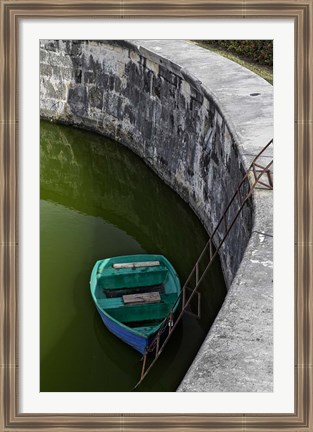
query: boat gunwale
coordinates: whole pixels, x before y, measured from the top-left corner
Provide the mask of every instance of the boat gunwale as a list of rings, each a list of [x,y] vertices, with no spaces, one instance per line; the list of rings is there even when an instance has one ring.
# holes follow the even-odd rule
[[[108,313],[98,304],[98,300],[95,295],[95,290],[97,286],[97,272],[99,267],[101,263],[112,260],[117,257],[110,257],[102,260],[98,260],[94,266],[91,275],[90,281],[91,293],[95,304],[98,309],[109,319],[126,330],[135,335],[147,340],[157,332],[157,331],[163,324],[167,318],[168,314],[163,319],[158,326],[155,326],[154,332],[146,336],[134,329],[119,321],[113,317]],[[173,311],[176,312],[179,302],[176,301],[180,294],[181,286],[180,281],[176,272],[174,268],[170,262],[162,255],[154,255],[159,257],[165,261],[164,265],[165,264],[179,289],[178,289],[177,293],[177,297],[173,305],[175,305]],[[129,256],[117,256],[120,258],[124,258]],[[141,253],[137,255],[142,255]],[[136,256],[135,254],[131,256]],[[94,286],[91,285],[94,284]]]

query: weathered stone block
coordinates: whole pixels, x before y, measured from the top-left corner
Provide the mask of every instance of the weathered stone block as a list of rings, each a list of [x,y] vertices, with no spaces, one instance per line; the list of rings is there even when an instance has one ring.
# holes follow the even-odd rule
[[[118,117],[118,103],[120,96],[116,94],[108,92],[105,92],[104,94],[103,111],[107,112],[107,113],[116,118]]]
[[[138,85],[139,82],[141,82],[142,74],[142,70],[136,63],[128,62],[125,67],[125,72],[128,77],[129,82],[135,83]]]
[[[76,40],[72,41],[71,54],[73,56],[80,56],[82,53],[82,41],[74,41]]]
[[[65,68],[65,67],[60,70],[61,74],[61,79],[64,81],[68,81],[72,80],[73,76],[73,72],[72,68]]]
[[[40,62],[41,64],[45,62],[47,58],[48,57],[47,52],[46,50],[40,49]]]
[[[150,140],[152,136],[153,130],[153,125],[152,121],[145,121],[143,125],[143,136],[148,140]]]
[[[115,80],[115,76],[114,75],[110,75],[109,78],[108,87],[110,91],[113,91],[114,89]]]
[[[161,103],[157,100],[153,100],[152,105],[153,103],[153,111],[152,116],[155,124],[158,124],[161,118],[162,111],[162,107]]]
[[[143,91],[150,94],[151,87],[152,73],[150,70],[146,70],[143,75]]]
[[[115,76],[115,81],[114,88],[115,92],[120,93],[122,88],[122,83],[121,79],[117,76]]]
[[[44,48],[48,51],[52,51],[55,52],[57,51],[59,47],[59,43],[58,40],[53,40],[55,41],[50,41],[44,44]]]
[[[192,87],[191,88],[191,98],[195,101],[199,103],[201,105],[202,105],[204,98],[203,94],[202,94],[196,89]]]
[[[94,86],[88,88],[88,104],[92,107],[98,108],[98,109],[102,110],[103,104],[103,90]]]
[[[124,116],[124,108],[123,110],[124,104],[124,99],[120,96],[118,97],[117,106],[117,116],[120,121],[122,121]]]
[[[135,124],[136,118],[136,116],[134,112],[133,106],[129,104],[128,103],[125,107],[125,109],[124,113],[126,117],[128,117],[129,120],[131,124]]]
[[[167,82],[176,87],[178,87],[179,82],[182,79],[172,72],[171,72],[165,67],[160,65],[159,70],[159,76],[163,77]]]
[[[59,99],[60,100],[66,100],[67,94],[67,88],[63,81],[59,82],[61,83],[56,83],[54,84],[55,98]]]
[[[152,85],[152,94],[158,98],[161,99],[161,95],[162,79],[161,81],[160,77],[153,76]]]
[[[53,69],[51,65],[47,64],[40,64],[40,75],[42,76],[51,77]]]
[[[84,83],[87,84],[94,84],[95,75],[93,71],[92,72],[90,71],[85,71],[84,74]]]
[[[109,76],[109,75],[105,73],[101,70],[97,71],[94,77],[94,81],[93,81],[96,85],[96,86],[105,90],[106,92],[108,88]]]
[[[49,60],[49,64],[53,66],[64,67],[72,67],[72,62],[69,56],[68,55],[51,52],[50,51]]]
[[[82,67],[82,58],[80,57],[72,57],[71,59],[72,61],[74,71],[75,70]]]
[[[81,84],[82,82],[82,69],[76,69],[74,72],[74,77],[73,77],[76,84]]]
[[[135,107],[139,104],[140,98],[140,91],[138,87],[137,86],[128,82],[126,87],[123,91],[122,94],[129,100],[131,104]]]
[[[82,116],[86,114],[87,110],[87,95],[86,88],[83,86],[75,86],[74,88],[70,88],[68,92],[68,104],[72,112],[73,113],[78,116]]]

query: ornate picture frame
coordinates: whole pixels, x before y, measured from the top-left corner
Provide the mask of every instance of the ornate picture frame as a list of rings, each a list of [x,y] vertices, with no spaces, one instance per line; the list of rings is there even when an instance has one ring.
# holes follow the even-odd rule
[[[0,260],[0,431],[10,431],[35,430],[46,431],[56,428],[60,430],[151,431],[160,429],[164,430],[205,431],[209,430],[282,431],[310,431],[313,427],[312,415],[313,407],[311,397],[313,390],[312,365],[312,289],[313,285],[312,270],[312,218],[313,198],[312,189],[313,155],[312,151],[313,133],[312,84],[313,1],[271,0],[222,1],[198,0],[185,2],[124,0],[120,2],[110,2],[105,0],[85,2],[75,0],[52,2],[48,0],[0,0],[1,7],[0,66],[0,147],[1,151],[0,166],[0,241],[1,245]],[[294,120],[295,140],[295,270],[294,292],[295,304],[295,344],[294,365],[295,399],[294,413],[290,414],[149,414],[124,413],[120,414],[24,414],[19,412],[19,364],[18,299],[19,213],[17,179],[19,146],[18,89],[18,35],[20,19],[28,17],[37,18],[77,17],[90,18],[94,17],[135,18],[149,19],[154,18],[196,18],[293,19],[295,32],[295,116]]]

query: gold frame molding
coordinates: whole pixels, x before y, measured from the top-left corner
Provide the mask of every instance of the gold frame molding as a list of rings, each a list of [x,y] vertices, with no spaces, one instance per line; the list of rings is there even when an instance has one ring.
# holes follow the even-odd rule
[[[313,432],[313,380],[312,376],[313,352],[313,300],[312,254],[313,164],[313,112],[312,108],[313,56],[313,0],[186,0],[182,1],[164,0],[92,0],[87,2],[75,0],[0,0],[0,162],[0,407],[0,432],[33,430],[48,431],[52,429],[74,431],[80,430],[115,431],[153,431],[157,430],[196,431],[221,430],[256,431]],[[294,414],[195,414],[189,415],[167,414],[133,414],[129,413],[115,414],[23,414],[19,412],[18,385],[19,381],[18,288],[18,264],[19,248],[18,219],[18,154],[19,150],[18,87],[18,28],[20,19],[34,18],[73,17],[92,18],[96,17],[135,18],[174,18],[178,17],[195,18],[254,18],[293,19],[295,31],[295,205],[295,343],[294,366],[295,398]]]

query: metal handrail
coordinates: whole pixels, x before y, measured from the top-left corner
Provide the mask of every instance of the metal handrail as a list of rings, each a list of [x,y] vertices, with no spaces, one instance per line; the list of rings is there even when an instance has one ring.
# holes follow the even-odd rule
[[[143,358],[143,364],[140,379],[134,388],[137,388],[149,372],[156,362],[168,341],[173,331],[177,326],[181,319],[184,313],[186,313],[191,301],[196,293],[199,295],[198,289],[200,285],[225,241],[230,231],[241,213],[243,208],[252,195],[255,188],[259,183],[267,189],[273,189],[273,181],[270,169],[273,163],[273,159],[264,167],[257,162],[258,159],[273,142],[272,138],[268,143],[258,154],[253,160],[249,168],[242,179],[217,224],[183,286],[180,293],[152,342],[146,348]],[[238,196],[239,203],[239,207],[229,226],[227,223],[227,214],[236,198]],[[225,232],[222,238],[216,246],[214,253],[212,245],[214,236],[218,231],[223,222],[225,227]],[[199,265],[209,247],[209,262],[199,278]],[[248,183],[249,189],[243,200],[241,194],[241,186],[248,180],[252,172],[254,179],[252,184]],[[146,368],[147,355],[155,350],[155,356],[150,365]],[[174,312],[176,308],[182,299],[182,310],[175,320],[174,318]],[[188,286],[190,282],[196,272],[196,284],[193,289]],[[268,184],[260,181],[261,178],[265,173],[268,178]],[[161,335],[168,329],[168,334],[161,344]],[[190,297],[186,300],[186,290],[191,290]],[[200,312],[200,301],[198,297],[198,317]]]

